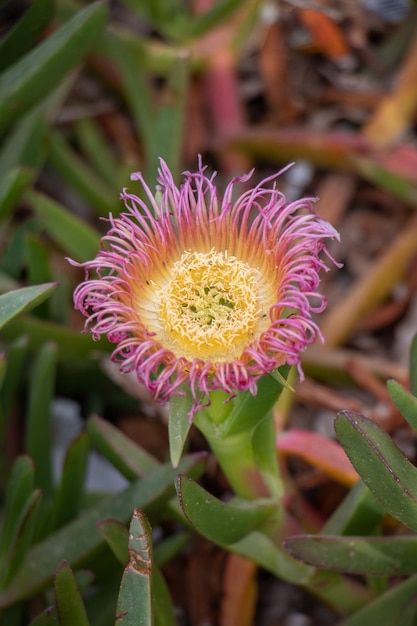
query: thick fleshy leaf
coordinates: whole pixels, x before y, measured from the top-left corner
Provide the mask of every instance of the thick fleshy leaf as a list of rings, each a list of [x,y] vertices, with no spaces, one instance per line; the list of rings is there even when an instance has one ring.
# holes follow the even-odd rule
[[[91,586],[94,581],[94,576],[91,572],[84,570],[79,570],[73,574],[73,580],[67,585],[65,580],[65,576],[61,576],[60,595],[60,599],[64,601],[65,605],[68,601],[70,602],[74,599],[72,593],[73,582],[75,582],[76,588],[81,592]],[[56,605],[55,604],[48,607],[31,622],[29,626],[60,626],[62,623],[59,618]],[[62,562],[61,567],[66,563]],[[79,603],[79,599],[75,601]],[[68,564],[65,565],[68,569]]]
[[[204,536],[210,540],[223,545],[227,545],[237,542],[251,532],[259,527],[277,511],[277,505],[266,501],[260,503],[256,501],[241,501],[240,503],[226,504],[213,496],[194,481],[180,474],[177,480],[177,490],[183,512],[192,525]]]
[[[152,598],[152,531],[149,523],[144,513],[136,509],[131,520],[129,532],[129,552],[130,558],[123,575],[117,605],[117,612],[116,623],[125,626],[151,626],[154,622],[154,614]]]
[[[15,398],[15,394],[21,382],[21,379],[23,363],[27,353],[28,341],[26,337],[21,337],[8,347],[7,356],[7,364],[5,376],[0,387],[0,403],[2,412],[6,423],[10,418],[13,405]]]
[[[42,166],[46,157],[47,150],[46,143],[46,138],[48,131],[48,126],[43,114],[35,110],[23,117],[2,142],[0,149],[0,170],[8,173],[12,170],[17,168],[26,167],[32,170],[34,179],[36,174]]]
[[[153,152],[148,155],[149,163],[147,175],[151,180],[155,175],[159,166],[159,157],[164,158],[173,175],[175,181],[180,173],[182,148],[187,97],[189,80],[189,57],[182,54],[174,64],[167,82],[164,88],[165,92],[162,98],[162,104],[157,111],[154,129]]]
[[[13,539],[11,543],[7,545],[7,552],[2,562],[2,572],[1,587],[6,586],[20,567],[32,542],[37,526],[39,506],[41,499],[41,490],[34,490],[27,499],[17,526],[14,530]]]
[[[60,626],[90,626],[85,607],[73,573],[68,563],[64,560],[59,566],[56,572],[54,584],[55,591],[56,605]]]
[[[152,549],[152,538],[151,529],[144,514],[136,510],[133,516],[129,530],[124,526],[117,526],[115,520],[107,520],[105,525],[100,524],[100,532],[105,531],[106,540],[110,542],[112,549],[118,558],[122,557],[123,566],[127,564],[123,577],[120,590],[117,613],[119,617],[116,623],[131,624],[137,624],[161,626],[175,626],[176,621],[169,591],[165,581],[159,569],[151,557]],[[142,614],[141,607],[144,603],[149,609],[149,613]],[[148,554],[148,569],[142,567],[146,556]],[[139,537],[135,537],[133,533],[139,533]],[[153,621],[149,621],[150,616],[153,616]]]
[[[0,329],[19,315],[33,308],[45,300],[57,287],[57,283],[49,283],[45,284],[26,287],[0,295]]]
[[[20,338],[22,335],[27,337],[28,341],[28,348],[32,351],[37,351],[42,348],[45,342],[53,341],[57,347],[59,359],[64,361],[71,362],[75,360],[83,360],[89,358],[93,351],[97,354],[100,350],[104,354],[110,350],[110,346],[108,342],[104,340],[97,342],[93,342],[91,336],[70,329],[58,324],[39,319],[29,315],[24,315],[9,322],[2,330],[2,335],[8,340],[14,340]],[[0,315],[1,313],[1,303],[0,305]]]
[[[45,228],[49,234],[62,249],[74,259],[81,262],[88,260],[96,255],[99,248],[100,236],[98,232],[67,210],[61,205],[42,194],[31,191],[27,193],[27,198],[38,216],[42,218]]]
[[[24,238],[29,233],[35,234],[40,232],[40,222],[33,217],[29,218],[16,225],[12,228],[8,228],[8,233],[7,242],[0,258],[1,269],[15,279],[19,280],[26,265]]]
[[[129,480],[133,480],[139,476],[144,476],[158,467],[161,464],[156,459],[143,448],[134,442],[117,428],[107,421],[97,416],[93,416],[88,420],[87,425],[88,432],[90,436],[92,445],[116,468]]]
[[[176,626],[177,622],[173,604],[168,586],[159,568],[154,563],[152,575],[152,585],[154,613],[154,618],[155,626]]]
[[[26,256],[27,270],[27,282],[34,285],[49,282],[54,278],[50,258],[50,248],[48,244],[37,235],[33,235],[29,233],[24,237],[24,244]],[[46,319],[50,317],[51,298],[38,306],[36,312],[38,318]],[[62,289],[59,290],[62,294]]]
[[[97,524],[97,529],[103,537],[120,563],[121,563],[124,567],[129,559],[129,549],[128,545],[129,539],[129,531],[126,525],[115,519],[105,519],[99,521]]]
[[[22,456],[17,458],[13,465],[11,475],[7,486],[5,506],[3,516],[3,524],[0,542],[0,582],[3,586],[11,577],[20,565],[31,542],[36,525],[36,517],[41,496],[40,492],[34,489],[34,467],[32,459],[26,456]]]
[[[42,488],[44,495],[51,495],[53,491],[52,464],[52,420],[51,407],[54,394],[57,362],[57,352],[54,344],[44,344],[35,362],[30,381],[25,436],[25,448],[28,455],[35,461],[35,485]]]
[[[394,380],[389,380],[387,383],[387,387],[391,397],[395,405],[402,415],[413,429],[413,430],[417,431],[417,397],[408,392],[404,387]]]
[[[335,422],[336,432],[352,463],[365,483],[392,516],[417,531],[417,469],[409,462],[395,445],[389,435],[370,419],[352,412],[346,411],[339,414]]]
[[[273,377],[268,375],[260,379],[258,383],[258,393],[254,396],[248,392],[244,392],[238,393],[237,397],[233,402],[233,407],[227,419],[221,427],[223,437],[232,435],[255,426],[261,419],[271,411],[279,396],[283,388],[281,383]],[[280,370],[281,375],[286,378],[290,369],[289,366],[282,366]]]
[[[0,182],[0,219],[4,219],[10,213],[21,196],[33,179],[33,172],[26,168],[14,168],[5,175]]]
[[[254,531],[235,543],[228,546],[228,549],[247,558],[279,578],[282,578],[289,582],[299,585],[306,584],[310,579],[314,570],[310,567],[292,558],[283,548],[262,532],[258,531]]]
[[[53,0],[34,0],[22,17],[10,31],[5,34],[0,42],[0,72],[12,64],[31,49],[31,47],[37,43],[42,33],[52,18],[53,12]]]
[[[173,467],[178,467],[184,448],[191,425],[189,415],[193,402],[191,391],[184,386],[184,395],[172,395],[170,401],[170,412],[168,424],[170,456]]]
[[[155,626],[175,626],[176,622],[170,594],[162,574],[157,564],[164,564],[168,560],[177,554],[180,550],[185,548],[189,541],[189,534],[181,533],[176,533],[157,546],[157,550],[154,554],[152,572],[153,601]],[[129,530],[125,525],[113,519],[109,519],[98,522],[97,527],[118,560],[124,567],[129,560]]]
[[[117,63],[123,83],[124,90],[135,126],[144,144],[147,154],[152,154],[155,140],[153,131],[154,125],[155,109],[153,105],[148,81],[142,69],[142,64],[137,64],[137,59],[121,37],[117,37],[112,33],[106,33],[103,39],[105,50],[112,61]]]
[[[344,621],[342,626],[369,626],[373,625],[388,626],[415,626],[417,613],[417,576],[412,576],[411,578],[395,586],[376,598],[373,602],[368,603],[365,607]]]
[[[301,535],[288,538],[283,544],[291,556],[318,568],[360,575],[397,576],[412,574],[417,572],[417,562],[415,556],[417,549],[417,536],[403,536],[390,538],[374,537],[349,537],[306,535]]]
[[[67,560],[74,569],[93,558],[105,542],[97,531],[96,523],[105,518],[113,518],[126,523],[131,516],[133,507],[137,506],[151,514],[170,499],[174,492],[174,474],[170,464],[159,468],[146,477],[135,482],[122,492],[97,504],[80,515],[76,519],[31,548],[23,565],[12,581],[8,588],[0,593],[0,607],[8,606],[21,599],[26,598],[42,589],[51,579],[58,564],[63,560]],[[183,459],[180,467],[182,471],[189,471],[199,464],[200,457],[188,456]]]
[[[25,247],[26,251],[28,280],[31,284],[35,284],[51,282],[52,278],[52,270],[49,258],[49,245],[37,235],[29,233],[25,237]],[[39,316],[39,310],[37,312]]]
[[[119,194],[109,186],[90,168],[89,164],[85,162],[68,146],[61,134],[55,133],[50,137],[50,151],[49,160],[51,165],[66,182],[69,186],[81,195],[99,215],[113,213],[119,204]]]
[[[385,512],[382,506],[370,490],[369,490],[360,479],[349,492],[327,521],[320,534],[333,535],[367,535],[372,534],[384,517]]]
[[[118,176],[117,174],[120,169],[120,164],[114,151],[114,146],[105,138],[105,134],[99,121],[94,118],[89,118],[85,117],[78,120],[75,124],[75,129],[78,143],[82,152],[84,153],[89,163],[93,165],[98,173],[113,188],[116,193],[115,197],[117,200],[120,190]]]
[[[3,560],[24,514],[29,499],[33,493],[34,485],[34,465],[32,459],[26,456],[22,456],[17,458],[13,465],[10,477],[7,485],[5,505],[4,504],[2,531],[0,542],[0,560]]]
[[[44,99],[49,92],[53,91],[66,74],[78,64],[92,47],[105,24],[106,18],[106,8],[103,3],[98,2],[89,6],[80,12],[45,41],[3,73],[0,77],[0,131],[7,128],[28,110]]]
[[[55,499],[55,527],[59,528],[77,516],[81,506],[84,493],[84,486],[88,462],[88,457],[90,449],[90,444],[88,434],[84,432],[79,435],[71,444],[65,457],[61,480]]]

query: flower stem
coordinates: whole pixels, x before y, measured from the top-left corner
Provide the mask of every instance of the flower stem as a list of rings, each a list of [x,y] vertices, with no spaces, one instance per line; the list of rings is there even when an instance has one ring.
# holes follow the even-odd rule
[[[268,489],[263,478],[261,473],[256,465],[252,443],[247,431],[243,431],[235,435],[221,439],[210,439],[209,443],[212,450],[230,484],[237,495],[244,498],[251,499],[268,496]]]
[[[279,472],[273,430],[272,415],[267,415],[255,426],[230,434],[223,435],[223,430],[217,418],[215,422],[207,412],[199,412],[194,422],[204,435],[212,451],[230,484],[237,496],[247,499],[274,497],[280,500],[283,494],[283,487]]]

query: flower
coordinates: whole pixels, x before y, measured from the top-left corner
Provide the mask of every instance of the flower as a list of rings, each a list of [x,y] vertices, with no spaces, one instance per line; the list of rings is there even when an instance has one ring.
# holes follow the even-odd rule
[[[233,201],[234,184],[247,181],[253,172],[230,181],[221,200],[212,178],[207,177],[200,159],[197,173],[185,172],[182,185],[177,187],[165,162],[161,159],[156,194],[152,193],[140,173],[132,174],[132,180],[141,182],[147,200],[125,191],[120,195],[127,209],[117,217],[109,216],[110,227],[94,260],[79,265],[85,268],[85,281],[75,289],[74,306],[87,317],[85,326],[97,340],[103,334],[116,345],[112,357],[124,373],[135,371],[139,381],[147,387],[157,400],[165,401],[174,393],[182,393],[181,384],[189,384],[193,399],[191,418],[197,409],[210,403],[209,392],[222,389],[231,397],[240,389],[256,394],[258,379],[286,363],[300,367],[300,353],[321,334],[311,314],[325,310],[326,300],[317,291],[320,270],[328,268],[318,255],[323,252],[332,260],[323,241],[327,238],[339,238],[333,227],[314,213],[311,197],[289,203],[275,185],[265,187],[282,172],[268,178]]]

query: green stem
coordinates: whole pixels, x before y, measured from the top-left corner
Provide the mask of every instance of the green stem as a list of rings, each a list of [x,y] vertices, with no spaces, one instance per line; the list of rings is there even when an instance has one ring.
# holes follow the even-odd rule
[[[215,423],[211,415],[206,412],[201,412],[196,415],[195,424],[204,435],[213,453],[237,496],[247,499],[254,499],[268,497],[274,497],[280,500],[283,494],[283,486],[280,477],[273,434],[271,437],[269,425],[273,427],[272,416],[267,416],[256,426],[228,435],[222,435],[222,420],[217,419]]]
[[[238,496],[248,499],[252,499],[262,497],[267,497],[269,494],[267,486],[255,462],[254,453],[250,433],[244,431],[235,435],[221,439],[209,438],[209,444],[224,473],[233,489]]]

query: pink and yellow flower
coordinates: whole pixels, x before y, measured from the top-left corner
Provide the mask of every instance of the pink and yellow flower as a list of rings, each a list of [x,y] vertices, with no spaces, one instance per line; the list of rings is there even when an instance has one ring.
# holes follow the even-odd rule
[[[185,383],[189,385],[194,401],[192,412],[209,401],[209,392],[221,389],[232,397],[239,389],[256,393],[258,379],[286,363],[300,367],[300,353],[321,334],[311,314],[325,310],[326,300],[317,292],[320,270],[327,267],[319,256],[322,251],[328,255],[324,239],[339,237],[333,227],[314,213],[311,197],[289,203],[275,185],[267,187],[281,172],[263,181],[233,201],[234,184],[248,180],[251,175],[231,180],[221,199],[211,177],[207,177],[200,161],[197,173],[185,172],[182,185],[177,187],[165,162],[161,160],[156,193],[152,193],[140,173],[133,174],[132,179],[141,183],[146,196],[146,201],[124,190],[121,196],[127,210],[118,217],[109,216],[110,228],[101,243],[101,248],[94,260],[81,264],[86,270],[86,280],[75,289],[74,297],[75,307],[87,317],[86,326],[97,340],[103,334],[116,345],[111,358],[120,364],[121,372],[135,372],[139,381],[158,399],[165,401]]]

